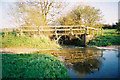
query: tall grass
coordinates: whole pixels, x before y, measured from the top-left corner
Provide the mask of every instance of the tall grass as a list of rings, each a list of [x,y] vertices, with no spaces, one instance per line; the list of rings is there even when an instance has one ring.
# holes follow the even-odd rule
[[[101,46],[105,46],[116,45],[120,45],[120,34],[117,33],[115,29],[104,29],[104,35],[103,36],[99,36],[95,39],[91,41],[90,41],[89,45]]]
[[[45,49],[55,49],[61,47],[59,45],[52,41],[47,37],[43,35],[38,36],[34,37],[24,36],[20,37],[16,37],[16,36],[12,34],[8,34],[8,35],[2,37],[2,47],[23,47],[30,48]]]

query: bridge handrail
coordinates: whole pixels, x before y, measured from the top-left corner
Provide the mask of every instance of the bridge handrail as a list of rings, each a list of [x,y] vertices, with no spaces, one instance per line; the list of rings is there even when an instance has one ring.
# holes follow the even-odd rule
[[[38,27],[43,28],[48,28],[46,27],[51,28],[56,28],[54,27],[58,28],[62,28],[61,27],[63,28],[68,27],[73,27],[71,28],[77,27],[81,27],[89,29],[96,29],[97,30],[99,28],[87,27],[89,26],[85,27],[84,25],[73,25],[71,26],[22,26],[22,28],[33,27],[33,28],[37,27],[40,28]]]
[[[50,28],[54,27],[52,28],[57,27],[57,28],[66,27],[86,27],[83,25],[78,25],[74,26],[22,26],[22,28],[25,27],[23,28],[28,27],[34,27],[32,28],[39,27],[52,27]]]
[[[27,32],[31,32],[35,31],[39,32],[44,31],[55,31],[56,34],[58,30],[59,31],[70,31],[71,33],[76,30],[77,31],[83,31],[87,30],[88,33],[88,30],[92,30],[92,34],[94,29],[95,30],[98,32],[98,31],[102,31],[103,33],[102,29],[90,27],[87,26],[86,28],[84,25],[77,25],[67,26],[63,26],[59,25],[61,26],[25,26],[17,27],[13,28],[14,29],[18,29],[20,32],[21,34],[23,31]],[[1,31],[4,32],[10,32],[13,30],[3,30],[5,31]],[[31,28],[33,27],[35,29],[23,29],[28,27]],[[8,29],[12,29],[12,28],[6,28]],[[66,28],[66,29],[65,30],[65,28]]]

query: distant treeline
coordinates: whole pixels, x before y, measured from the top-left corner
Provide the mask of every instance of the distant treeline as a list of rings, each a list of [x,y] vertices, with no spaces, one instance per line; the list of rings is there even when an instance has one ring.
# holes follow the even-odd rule
[[[120,24],[120,23],[117,23],[112,25],[106,24],[102,27],[104,28],[102,29],[117,29],[118,28],[118,24]]]

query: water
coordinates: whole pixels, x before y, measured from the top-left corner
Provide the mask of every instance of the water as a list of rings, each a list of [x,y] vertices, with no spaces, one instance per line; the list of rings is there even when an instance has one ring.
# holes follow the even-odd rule
[[[63,61],[63,62],[68,70],[68,73],[71,78],[118,78],[120,76],[118,70],[119,65],[118,63],[120,59],[120,53],[118,51],[112,50],[101,50],[93,48],[77,48],[73,49],[66,49],[53,52],[55,51],[53,51],[50,53],[57,57],[62,61]]]
[[[119,66],[120,62],[119,64],[120,58],[120,52],[113,50],[100,50],[95,48],[91,48],[77,47],[73,47],[71,46],[70,48],[66,47],[66,49],[56,50],[49,50],[46,52],[50,53],[55,56],[64,63],[65,67],[68,69],[68,73],[71,78],[116,78],[120,77],[120,73],[119,73],[120,71],[117,71],[120,69],[118,69],[120,65]],[[44,50],[43,52],[45,52]]]

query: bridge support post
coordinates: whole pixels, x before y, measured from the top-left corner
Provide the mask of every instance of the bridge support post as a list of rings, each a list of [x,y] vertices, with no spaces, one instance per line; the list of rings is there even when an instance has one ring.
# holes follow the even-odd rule
[[[87,40],[87,36],[86,38],[87,34],[82,34],[81,37],[81,46],[85,46],[86,47],[87,46],[86,42]]]
[[[86,42],[87,38],[86,39],[86,34],[84,34],[84,46],[86,47],[87,46]]]

